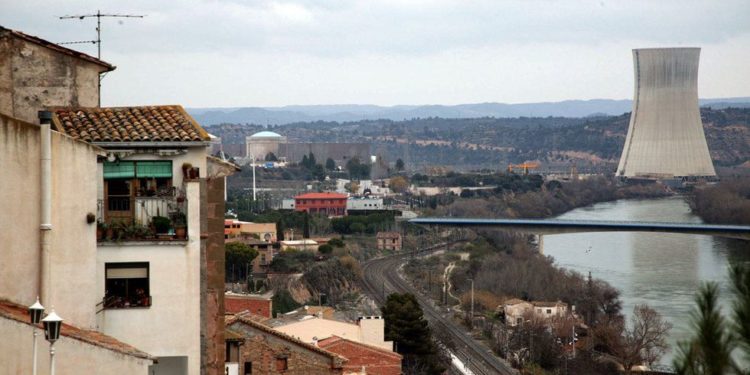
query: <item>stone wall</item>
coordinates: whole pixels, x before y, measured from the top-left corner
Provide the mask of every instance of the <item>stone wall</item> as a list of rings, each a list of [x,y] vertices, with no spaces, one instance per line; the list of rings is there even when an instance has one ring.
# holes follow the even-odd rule
[[[28,122],[36,123],[37,111],[46,108],[60,106],[72,106],[97,107],[99,99],[99,74],[109,69],[91,62],[26,40],[18,37],[8,30],[0,30],[0,113],[4,113]]]
[[[291,341],[283,339],[272,334],[260,331],[241,322],[236,322],[231,325],[233,331],[240,332],[246,338],[246,342],[241,346],[240,373],[244,373],[244,366],[246,362],[252,362],[252,374],[276,374],[299,375],[332,374],[341,374],[341,368],[335,368],[331,357],[303,347]],[[287,369],[283,371],[277,371],[277,359],[286,358]]]
[[[201,208],[201,222],[205,225],[201,229],[202,244],[201,257],[201,363],[202,374],[224,374],[225,345],[224,340],[224,291],[225,269],[224,232],[224,214],[225,210],[224,193],[225,178],[210,178],[205,180],[204,191]]]

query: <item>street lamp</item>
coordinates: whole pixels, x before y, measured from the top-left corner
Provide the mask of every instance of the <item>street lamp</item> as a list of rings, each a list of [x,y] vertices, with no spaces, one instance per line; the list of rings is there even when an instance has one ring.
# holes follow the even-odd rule
[[[253,203],[255,206],[256,202],[256,178],[255,169],[256,163],[254,154],[250,154],[252,166],[253,184]]]
[[[41,320],[44,309],[39,300],[38,296],[36,302],[28,308],[30,319],[33,326],[33,344],[32,348],[33,352],[32,359],[33,363],[32,368],[32,374],[35,375],[37,374],[37,338],[38,334],[37,330],[37,326]]]
[[[45,331],[45,336],[46,340],[50,342],[50,375],[55,375],[55,358],[54,343],[58,340],[63,319],[56,314],[53,307],[51,313],[46,316],[42,321]]]

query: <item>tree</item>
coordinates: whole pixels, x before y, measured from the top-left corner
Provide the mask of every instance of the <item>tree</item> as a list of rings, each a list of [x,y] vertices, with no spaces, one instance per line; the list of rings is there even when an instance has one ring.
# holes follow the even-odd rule
[[[225,244],[225,271],[226,269],[225,279],[229,280],[233,269],[235,269],[244,274],[250,263],[257,257],[258,253],[255,249],[245,244],[238,242],[234,242]]]
[[[702,286],[696,298],[696,307],[692,314],[693,337],[689,341],[680,342],[678,352],[673,364],[678,374],[691,375],[705,374],[714,375],[730,373],[745,374],[747,370],[741,370],[731,356],[735,348],[739,348],[743,353],[746,360],[750,360],[750,266],[744,265],[738,265],[731,268],[730,273],[732,284],[732,293],[734,297],[732,316],[732,321],[727,321],[721,312],[718,302],[719,291],[717,283],[707,283]]]
[[[265,157],[265,161],[270,161],[274,162],[279,160],[278,159],[276,155],[272,152],[269,152]]]
[[[398,158],[395,165],[397,171],[401,171],[404,170],[405,165],[402,159]]]
[[[422,310],[415,296],[409,293],[401,294],[394,293],[388,296],[385,305],[381,308],[385,322],[385,338],[396,343],[397,351],[404,356],[404,373],[408,372],[413,368],[422,368],[424,373],[433,374],[441,373],[446,370],[439,359],[437,349],[432,339],[431,332]]]
[[[347,162],[346,167],[350,175],[350,179],[366,179],[370,176],[371,167],[370,165],[361,163],[358,157],[353,157]]]
[[[408,187],[408,183],[406,179],[402,176],[396,176],[389,179],[389,186],[391,190],[397,193],[402,193],[406,191]]]
[[[674,364],[675,369],[678,374],[695,375],[701,374],[718,375],[726,374],[734,365],[731,355],[734,345],[732,337],[728,330],[728,325],[720,311],[718,303],[719,290],[716,283],[706,283],[701,288],[696,298],[696,308],[691,314],[694,333],[692,340],[679,343],[679,348]]]
[[[326,174],[324,167],[320,164],[315,164],[311,171],[313,178],[321,182],[325,180]]]
[[[331,158],[327,158],[325,165],[325,169],[331,171],[335,170],[336,169],[336,165],[334,160]]]
[[[659,313],[647,305],[635,305],[630,327],[624,327],[623,320],[618,318],[619,324],[615,323],[615,329],[620,332],[609,345],[614,354],[619,360],[627,374],[633,366],[644,362],[651,365],[657,362],[668,349],[667,338],[672,325],[668,322],[664,321]]]

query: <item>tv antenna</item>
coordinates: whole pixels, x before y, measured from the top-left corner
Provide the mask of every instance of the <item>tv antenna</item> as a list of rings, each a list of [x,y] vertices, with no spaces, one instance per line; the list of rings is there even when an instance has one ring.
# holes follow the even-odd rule
[[[120,18],[142,18],[146,15],[122,14],[102,14],[98,9],[96,14],[70,15],[58,17],[60,20],[69,19],[77,19],[82,20],[86,18],[96,17],[97,21],[97,26],[96,28],[97,36],[95,40],[64,42],[58,44],[62,45],[71,44],[82,44],[91,43],[97,45],[97,59],[101,60],[101,17]],[[101,81],[107,73],[100,74],[98,87],[99,89],[99,106],[101,106]]]

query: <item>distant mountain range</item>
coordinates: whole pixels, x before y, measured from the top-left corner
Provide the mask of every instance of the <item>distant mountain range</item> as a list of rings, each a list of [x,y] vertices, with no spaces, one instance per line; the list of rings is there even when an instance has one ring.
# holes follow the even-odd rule
[[[188,112],[202,125],[210,125],[224,123],[270,125],[281,125],[299,122],[329,121],[342,122],[383,119],[398,121],[407,119],[436,117],[443,118],[473,118],[488,117],[505,118],[528,117],[589,117],[611,115],[620,115],[631,110],[632,100],[592,99],[594,100],[572,100],[556,102],[524,103],[520,104],[486,103],[451,105],[407,105],[387,106],[365,105],[295,105],[280,107],[205,108],[187,108]],[[750,97],[735,97],[736,98],[700,99],[700,105],[718,109],[729,107],[750,107]]]

